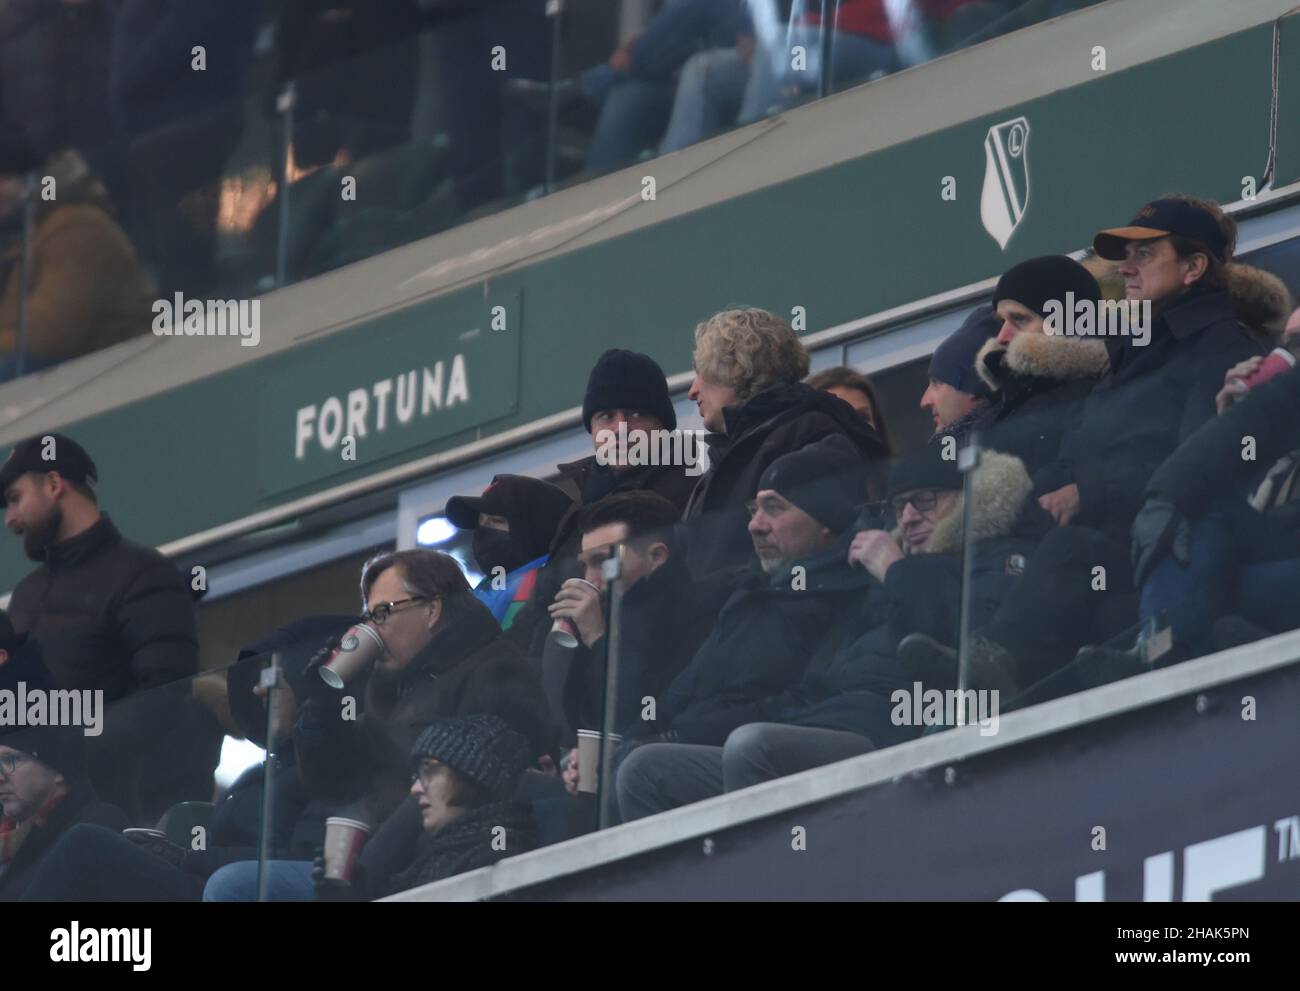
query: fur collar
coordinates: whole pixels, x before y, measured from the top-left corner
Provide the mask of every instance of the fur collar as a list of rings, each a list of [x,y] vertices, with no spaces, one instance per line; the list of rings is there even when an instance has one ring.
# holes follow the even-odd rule
[[[1013,456],[992,451],[983,451],[973,479],[973,519],[975,540],[982,540],[1008,536],[1014,528],[1033,487],[1032,482],[1021,460]],[[962,543],[962,514],[964,495],[958,498],[952,512],[937,524],[925,546],[923,553],[960,554]]]
[[[1272,343],[1280,341],[1287,321],[1296,303],[1284,282],[1272,273],[1247,264],[1233,262],[1226,265],[1227,287],[1237,317],[1248,327],[1260,332]]]
[[[1270,342],[1278,342],[1295,303],[1284,282],[1268,271],[1240,262],[1230,262],[1225,266],[1226,286],[1235,314],[1240,321]],[[1092,257],[1085,264],[1098,280],[1109,298],[1123,298],[1123,280],[1116,275],[1116,263]]]
[[[1105,369],[1108,355],[1102,338],[1070,337],[1028,333],[1020,333],[1005,347],[992,337],[982,346],[975,359],[975,367],[982,380],[994,390],[1004,388],[1008,377],[1033,378],[1062,382],[1096,377]]]

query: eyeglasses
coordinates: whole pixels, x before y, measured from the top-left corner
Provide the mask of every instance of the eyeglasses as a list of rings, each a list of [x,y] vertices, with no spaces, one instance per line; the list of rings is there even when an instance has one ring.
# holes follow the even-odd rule
[[[427,789],[436,775],[444,765],[440,762],[432,760],[426,763],[422,763],[418,768],[415,774],[412,775],[412,782],[418,781],[423,789]]]
[[[6,754],[0,756],[0,773],[7,777],[13,774],[19,763],[26,759],[26,755],[18,754]]]
[[[934,510],[938,503],[938,492],[931,490],[923,490],[904,496],[894,497],[891,501],[891,505],[896,518],[901,517],[906,507],[910,504],[920,513],[924,514]]]
[[[402,599],[378,604],[372,609],[368,609],[362,616],[363,620],[371,621],[378,626],[382,626],[393,613],[397,611],[395,607],[414,602],[429,601],[426,597],[415,596]]]

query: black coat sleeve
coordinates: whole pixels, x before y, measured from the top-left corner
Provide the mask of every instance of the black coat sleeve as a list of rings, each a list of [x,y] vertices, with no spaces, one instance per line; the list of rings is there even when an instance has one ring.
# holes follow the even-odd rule
[[[194,675],[198,669],[198,646],[193,602],[188,585],[172,563],[160,557],[154,563],[134,576],[124,590],[116,611],[118,633],[129,656],[132,673],[140,689],[148,689],[172,681]]]
[[[1197,516],[1217,497],[1233,492],[1285,454],[1300,446],[1300,366],[1256,388],[1222,415],[1204,423],[1167,458],[1154,474],[1147,487],[1147,494],[1173,501],[1186,515]],[[1246,460],[1243,455],[1245,438],[1254,438],[1255,460]]]

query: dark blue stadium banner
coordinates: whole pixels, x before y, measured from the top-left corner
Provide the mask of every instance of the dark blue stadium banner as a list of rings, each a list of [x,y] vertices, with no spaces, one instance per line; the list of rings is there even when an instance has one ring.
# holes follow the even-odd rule
[[[541,884],[514,894],[543,900],[874,900],[1231,902],[1300,899],[1300,689],[1300,663],[1215,688],[1045,736],[900,779],[716,832]],[[1161,925],[1185,926],[1163,912]]]
[[[517,407],[522,316],[518,292],[465,302],[451,310],[418,305],[374,320],[363,335],[340,335],[303,354],[279,377],[262,382],[260,397],[260,479],[262,496],[279,493],[349,472],[376,470],[440,441],[480,427],[513,413]]]

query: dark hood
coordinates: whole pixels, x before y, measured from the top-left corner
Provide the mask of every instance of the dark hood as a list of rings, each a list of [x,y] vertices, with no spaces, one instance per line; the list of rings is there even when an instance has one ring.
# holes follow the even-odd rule
[[[709,435],[710,448],[729,447],[750,432],[765,425],[774,425],[810,412],[820,412],[835,421],[867,462],[885,456],[885,445],[873,428],[849,405],[837,397],[800,383],[772,386],[738,406],[725,408],[723,413],[727,428],[724,442],[719,435]]]

